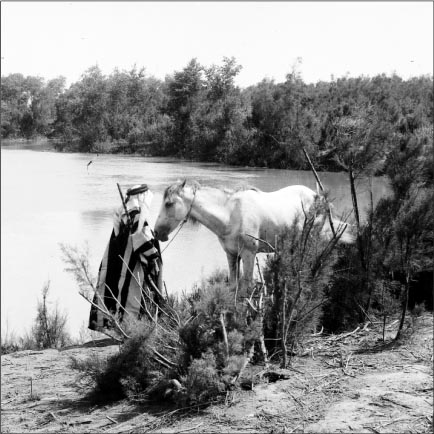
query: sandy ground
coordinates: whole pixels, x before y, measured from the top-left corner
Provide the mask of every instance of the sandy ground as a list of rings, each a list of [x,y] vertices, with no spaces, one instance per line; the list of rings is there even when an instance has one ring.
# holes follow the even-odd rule
[[[369,325],[350,334],[313,337],[306,345],[304,355],[293,359],[291,368],[283,372],[286,379],[257,385],[250,391],[237,391],[228,396],[227,402],[183,415],[173,407],[134,405],[126,400],[105,406],[92,406],[83,392],[77,389],[77,372],[69,367],[71,356],[83,358],[97,353],[109,355],[118,350],[117,345],[98,348],[74,348],[66,350],[26,351],[1,356],[2,376],[1,401],[1,432],[96,432],[151,432],[174,433],[214,432],[255,433],[299,432],[416,433],[433,432],[433,317],[428,313],[413,323],[410,335],[399,345],[381,346],[380,326]],[[388,335],[392,337],[397,323],[389,325]]]

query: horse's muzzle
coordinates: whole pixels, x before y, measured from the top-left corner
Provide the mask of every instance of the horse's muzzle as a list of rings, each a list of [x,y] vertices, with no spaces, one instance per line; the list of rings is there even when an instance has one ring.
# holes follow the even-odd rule
[[[156,239],[160,241],[165,242],[168,240],[168,234],[165,232],[163,232],[155,230],[154,233]]]

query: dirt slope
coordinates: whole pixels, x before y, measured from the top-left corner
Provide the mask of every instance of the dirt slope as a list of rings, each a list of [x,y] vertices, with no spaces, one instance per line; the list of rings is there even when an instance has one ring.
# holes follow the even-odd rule
[[[70,356],[85,357],[96,353],[108,355],[118,350],[116,346],[96,348],[75,348],[64,351],[50,350],[35,352],[27,351],[1,356],[2,369],[1,410],[2,432],[140,432],[188,433],[199,432],[375,432],[432,432],[433,398],[433,315],[426,315],[413,324],[413,333],[404,343],[383,348],[379,345],[380,329],[371,325],[346,335],[313,338],[308,343],[303,357],[294,358],[291,369],[284,372],[286,379],[272,383],[260,383],[251,391],[238,391],[228,396],[227,403],[210,407],[200,412],[192,412],[183,416],[173,408],[135,406],[127,401],[105,406],[92,406],[77,389],[77,373],[69,368]],[[394,324],[388,332],[394,334]]]

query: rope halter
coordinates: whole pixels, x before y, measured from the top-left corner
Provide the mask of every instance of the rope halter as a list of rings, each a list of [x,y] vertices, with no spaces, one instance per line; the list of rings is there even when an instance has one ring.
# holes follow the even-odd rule
[[[185,217],[180,223],[176,233],[175,234],[169,242],[161,252],[162,253],[166,250],[176,237],[179,233],[185,223],[187,222],[190,217],[193,205],[195,201],[196,196],[197,188],[195,188],[193,198],[189,209]]]

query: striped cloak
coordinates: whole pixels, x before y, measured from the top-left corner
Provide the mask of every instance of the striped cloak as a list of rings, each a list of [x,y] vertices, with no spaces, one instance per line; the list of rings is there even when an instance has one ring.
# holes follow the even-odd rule
[[[129,231],[126,214],[122,216],[119,228],[119,232],[117,236],[113,230],[99,269],[97,286],[93,301],[96,305],[101,306],[103,310],[107,310],[121,322],[126,312],[134,318],[140,319],[144,312],[144,302],[147,298],[142,295],[142,288],[147,288],[157,305],[161,305],[164,300],[162,293],[162,264],[158,241],[152,237],[147,222],[143,225],[143,230],[137,233],[137,229],[140,213],[138,208],[134,208],[128,211],[133,225]],[[113,328],[110,318],[92,305],[89,320],[89,329],[99,331],[105,331]],[[153,286],[148,280],[152,280]]]

